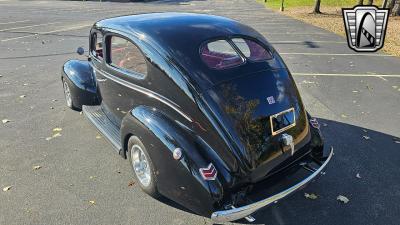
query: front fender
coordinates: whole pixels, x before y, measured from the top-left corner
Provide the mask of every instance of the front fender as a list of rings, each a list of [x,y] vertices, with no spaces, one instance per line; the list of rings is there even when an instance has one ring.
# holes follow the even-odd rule
[[[72,94],[73,101],[80,109],[82,105],[95,105],[99,104],[100,100],[98,95],[96,82],[94,74],[90,64],[88,61],[76,60],[69,60],[64,64],[62,68],[61,75],[62,79],[66,79],[68,83],[69,82]]]
[[[172,200],[201,215],[210,216],[213,210],[220,207],[219,202],[223,197],[224,193],[223,188],[223,184],[230,176],[228,171],[222,161],[209,145],[189,128],[178,121],[172,119],[164,113],[157,109],[145,106],[139,106],[134,109],[124,117],[121,127],[121,137],[125,144],[131,134],[139,137],[146,147],[153,162],[156,170],[157,187],[160,193]],[[217,179],[212,181],[206,181],[200,176],[199,168],[203,168],[208,166],[211,161],[218,170]],[[182,149],[183,157],[179,160],[175,160],[172,153],[174,149],[178,147]]]

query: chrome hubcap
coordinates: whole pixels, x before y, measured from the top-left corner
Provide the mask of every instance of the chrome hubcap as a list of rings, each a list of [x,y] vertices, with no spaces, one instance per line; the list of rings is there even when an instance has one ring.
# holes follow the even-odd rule
[[[149,167],[147,158],[141,147],[137,145],[132,146],[130,153],[131,152],[130,156],[132,161],[132,165],[135,173],[141,184],[146,187],[150,185],[151,177],[150,167]]]
[[[63,84],[64,88],[64,92],[66,100],[67,106],[70,107],[72,106],[72,100],[70,90],[68,85],[65,80]]]

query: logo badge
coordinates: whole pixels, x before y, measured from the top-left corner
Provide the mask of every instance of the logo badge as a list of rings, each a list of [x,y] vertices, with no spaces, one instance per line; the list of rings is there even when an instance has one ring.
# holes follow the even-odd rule
[[[290,146],[291,151],[291,155],[295,154],[294,153],[294,146],[293,137],[290,135],[285,133],[283,134],[282,135],[282,140],[281,138],[283,145],[288,146]]]
[[[211,163],[210,163],[207,168],[200,168],[199,171],[201,175],[204,180],[215,180],[217,175],[217,171],[213,164]]]
[[[387,26],[389,9],[380,9],[375,6],[357,6],[351,9],[342,9],[348,44],[350,48],[358,52],[374,52],[382,48],[384,44],[384,40]]]

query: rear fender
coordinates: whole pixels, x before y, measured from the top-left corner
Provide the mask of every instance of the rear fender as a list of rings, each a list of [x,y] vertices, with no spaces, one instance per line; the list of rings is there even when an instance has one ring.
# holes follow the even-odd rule
[[[161,194],[200,215],[209,216],[223,196],[223,182],[225,178],[229,173],[226,167],[207,143],[183,124],[178,121],[172,119],[158,109],[145,106],[139,106],[134,109],[124,117],[121,127],[121,135],[125,144],[123,149],[127,149],[126,143],[131,134],[137,136],[145,145],[154,164],[156,170],[157,188]],[[217,169],[218,173],[216,180],[206,181],[200,175],[199,168],[204,168],[208,166],[211,161]],[[181,148],[183,154],[180,160],[173,159],[173,150],[177,148]]]
[[[83,105],[96,105],[100,103],[99,99],[96,82],[92,67],[88,61],[78,60],[68,60],[63,66],[61,74],[61,78],[66,80],[69,84],[72,94],[73,101],[79,109]]]

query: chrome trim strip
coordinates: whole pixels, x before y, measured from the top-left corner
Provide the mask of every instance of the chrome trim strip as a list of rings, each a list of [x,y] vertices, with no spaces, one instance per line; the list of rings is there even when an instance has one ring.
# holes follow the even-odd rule
[[[193,121],[190,117],[180,110],[180,106],[171,100],[155,92],[137,85],[128,82],[122,79],[105,72],[98,69],[92,66],[92,67],[95,71],[100,73],[107,78],[113,81],[117,82],[117,83],[146,95],[151,98],[153,98],[163,103],[173,109],[181,115],[190,122],[194,122]]]
[[[323,169],[327,166],[333,155],[333,147],[331,147],[330,153],[326,160],[321,166],[321,167],[305,179],[293,186],[279,193],[260,201],[244,206],[227,210],[212,212],[211,219],[215,222],[219,223],[223,222],[234,221],[245,217],[264,207],[273,203],[285,197],[294,192],[308,183],[321,173]]]

